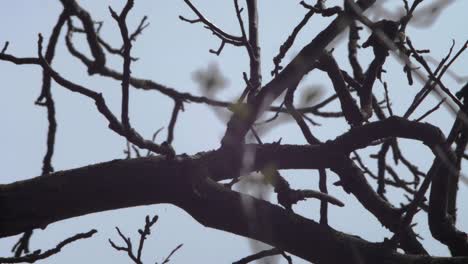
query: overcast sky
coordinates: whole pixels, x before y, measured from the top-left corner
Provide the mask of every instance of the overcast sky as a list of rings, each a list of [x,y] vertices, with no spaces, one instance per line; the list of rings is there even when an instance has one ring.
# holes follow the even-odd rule
[[[48,249],[69,236],[95,228],[100,231],[90,239],[69,245],[59,254],[49,258],[42,263],[130,263],[126,255],[111,248],[107,240],[111,237],[114,242],[122,243],[113,227],[117,226],[136,242],[138,238],[137,228],[143,228],[144,216],[158,214],[160,219],[146,243],[143,257],[145,263],[161,262],[168,253],[180,243],[185,244],[172,259],[172,263],[230,263],[251,253],[251,243],[242,237],[203,227],[182,210],[170,205],[149,206],[104,212],[67,220],[52,224],[43,231],[36,231],[32,239],[32,249]],[[234,100],[243,90],[242,72],[248,72],[248,59],[245,49],[227,45],[220,56],[209,53],[208,49],[217,49],[221,42],[200,24],[189,24],[180,20],[179,14],[191,19],[196,17],[182,0],[137,1],[128,18],[129,28],[134,29],[145,14],[151,24],[133,45],[132,55],[141,59],[132,64],[132,74],[184,91],[200,95],[204,93],[194,79],[194,71],[205,71],[212,65],[216,65],[227,82],[225,88],[212,96],[225,100]],[[9,183],[40,175],[46,143],[47,124],[46,109],[33,104],[41,88],[41,69],[37,66],[19,66],[0,61],[1,90],[0,103],[0,138],[2,142],[0,183]],[[56,170],[64,170],[124,157],[125,140],[107,128],[107,123],[97,111],[93,102],[87,98],[70,92],[54,83],[51,89],[56,102],[58,127],[53,165]],[[63,7],[58,0],[19,0],[11,1],[3,0],[0,12],[0,44],[10,41],[7,53],[23,57],[37,55],[37,33],[42,33],[47,41]],[[439,60],[446,55],[454,38],[457,50],[467,38],[466,17],[468,1],[459,0],[451,2],[439,18],[434,14],[429,18],[417,20],[407,31],[417,49],[430,49],[432,58]],[[228,111],[194,103],[187,104],[176,125],[174,145],[176,152],[192,154],[217,148],[224,131]],[[259,0],[260,39],[264,85],[271,79],[272,59],[296,24],[302,19],[306,11],[297,1],[275,0]],[[370,241],[380,241],[392,235],[350,195],[331,185],[338,178],[330,173],[329,182],[330,193],[347,203],[344,208],[330,207],[329,223],[334,229],[360,236]],[[75,82],[102,93],[114,114],[120,116],[120,82],[96,76],[90,77],[82,64],[66,51],[63,30],[52,66],[60,73]],[[172,101],[155,92],[143,92],[131,88],[130,119],[133,127],[148,139],[160,127],[167,127],[172,109]],[[384,78],[389,84],[389,92],[395,114],[401,115],[422,85],[418,82],[409,87],[401,65],[392,57],[386,62]],[[116,47],[121,45],[120,33],[108,10],[109,5],[119,12],[126,1],[103,1],[81,0],[80,4],[98,21],[105,21],[100,35]],[[206,17],[226,31],[238,35],[240,31],[232,1],[192,0]],[[282,139],[282,143],[306,144],[300,131],[292,122],[279,125],[261,136],[265,143]],[[315,89],[323,98],[332,93],[331,84],[324,73],[314,71],[301,82],[296,101],[300,102],[309,89]],[[283,66],[322,29],[333,19],[317,17],[312,18],[286,56]],[[313,118],[323,126],[312,127],[312,131],[322,141],[333,139],[349,129],[344,119],[332,120]],[[432,153],[422,145],[400,140],[401,144],[410,159],[426,172],[432,161]],[[319,189],[315,171],[287,171],[283,173],[295,188]],[[447,248],[428,236],[426,214],[419,213],[416,218],[419,224],[416,229],[426,239],[422,242],[432,254],[448,255]],[[402,9],[402,1],[382,0],[389,13],[370,11],[372,20],[383,18],[397,19]],[[455,117],[444,108],[426,119],[447,133]],[[315,220],[319,219],[319,202],[314,200],[300,203],[295,208],[298,213]],[[345,41],[337,40],[328,48],[335,48],[334,54],[341,68],[349,70]],[[0,239],[0,256],[8,256],[18,237]],[[458,224],[463,230],[468,231],[468,206],[460,206]],[[468,57],[464,54],[451,68],[459,74],[467,76],[466,66]],[[432,97],[411,117],[416,118],[438,102],[437,97]],[[459,90],[462,84],[447,76],[443,80],[453,93]],[[80,51],[90,54],[83,37],[75,36],[75,42]],[[367,65],[372,58],[371,50],[360,50],[362,65]],[[109,66],[120,71],[122,60],[108,55]],[[467,203],[468,189],[463,183],[460,187],[459,201]],[[405,200],[400,193],[389,191],[389,198],[396,204]],[[380,99],[383,94],[382,85],[376,81],[374,92]],[[163,130],[156,140],[160,142],[165,139],[167,130]],[[377,152],[375,148],[359,152],[364,155]],[[330,6],[343,2],[330,0],[326,2]],[[299,258],[294,263],[304,263]],[[426,7],[435,1],[427,1]]]

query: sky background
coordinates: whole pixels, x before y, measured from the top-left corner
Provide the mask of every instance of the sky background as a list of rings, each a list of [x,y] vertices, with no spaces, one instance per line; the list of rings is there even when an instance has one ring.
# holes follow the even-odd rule
[[[170,251],[180,243],[185,244],[174,256],[171,263],[231,263],[251,253],[251,245],[246,238],[203,227],[182,210],[170,205],[152,205],[92,214],[51,224],[43,231],[35,231],[31,243],[32,249],[48,249],[69,236],[95,228],[100,231],[90,239],[76,242],[66,247],[61,253],[47,259],[41,263],[130,263],[127,255],[110,247],[108,239],[122,243],[114,228],[118,225],[125,234],[137,242],[138,236],[137,229],[144,227],[144,216],[157,214],[160,218],[146,242],[143,257],[145,263],[161,262]],[[209,53],[208,49],[217,49],[221,42],[200,24],[189,24],[180,20],[179,15],[189,18],[196,18],[182,0],[159,0],[155,1],[137,1],[127,20],[131,31],[145,14],[151,24],[133,45],[132,55],[141,59],[132,64],[132,74],[137,77],[150,79],[178,90],[202,95],[203,91],[194,79],[194,71],[205,71],[212,65],[216,65],[227,82],[225,87],[213,96],[225,100],[235,100],[243,90],[242,72],[248,72],[248,59],[245,49],[227,45],[220,56]],[[42,75],[39,66],[20,66],[0,61],[1,90],[0,105],[0,138],[2,142],[0,183],[9,183],[38,176],[41,172],[47,129],[46,109],[33,104],[40,92]],[[97,111],[93,101],[69,91],[53,83],[52,92],[56,103],[58,128],[53,165],[56,170],[64,170],[124,157],[125,140],[107,128],[107,122]],[[0,44],[10,41],[7,53],[23,57],[37,55],[37,34],[42,33],[47,41],[63,7],[58,0],[3,0],[0,12]],[[452,1],[439,17],[435,15],[417,20],[408,29],[408,33],[417,49],[430,49],[432,58],[439,60],[445,56],[450,47],[452,39],[456,40],[455,50],[459,49],[468,36],[465,25],[468,1]],[[225,129],[227,110],[192,103],[186,105],[176,124],[174,146],[176,152],[192,154],[217,148]],[[306,11],[297,1],[275,0],[259,0],[260,33],[263,79],[263,85],[271,79],[272,59],[296,24],[302,19]],[[336,175],[329,173],[329,192],[346,203],[344,208],[330,206],[329,224],[335,229],[356,235],[370,241],[380,241],[392,235],[350,195],[330,184],[337,180]],[[130,89],[130,120],[133,127],[148,139],[159,128],[168,126],[173,104],[171,100],[155,92],[147,92]],[[120,83],[103,77],[87,75],[86,68],[65,49],[62,31],[53,66],[59,73],[73,81],[103,94],[114,115],[120,116]],[[419,82],[409,87],[401,66],[396,59],[390,58],[385,65],[387,72],[382,76],[389,85],[389,93],[395,115],[402,115],[421,86]],[[232,1],[192,0],[203,14],[226,32],[239,35],[240,31]],[[126,1],[101,1],[81,0],[80,4],[98,21],[105,21],[100,35],[116,47],[121,45],[120,33],[108,10],[109,5],[119,12]],[[334,91],[325,73],[314,71],[301,81],[296,97],[298,103],[311,91],[319,91],[323,99]],[[334,19],[314,16],[303,30],[283,61],[283,66],[306,44]],[[276,141],[281,138],[283,143],[306,144],[295,123],[287,121],[261,135],[264,142]],[[323,125],[310,128],[321,141],[332,139],[349,129],[344,119],[332,120],[311,117]],[[433,159],[431,152],[421,144],[400,140],[407,157],[426,172]],[[316,171],[282,171],[294,188],[318,189],[318,179]],[[426,215],[420,212],[416,217],[418,224],[416,230],[426,239],[422,242],[433,255],[447,255],[449,250],[428,235]],[[382,5],[368,13],[373,20],[384,18],[397,19],[403,7],[401,0],[379,1]],[[438,126],[447,134],[455,116],[443,108],[425,120]],[[295,211],[318,222],[319,216],[319,201],[310,200],[295,206]],[[328,48],[335,48],[334,55],[342,69],[351,70],[347,60],[346,41],[337,40]],[[0,239],[0,256],[10,256],[11,248],[18,236]],[[461,76],[468,76],[466,69],[467,57],[465,53],[451,68]],[[460,205],[458,227],[468,232],[468,208]],[[432,95],[411,118],[417,118],[439,101]],[[372,57],[372,51],[360,49],[361,64],[366,68]],[[107,55],[108,66],[121,71],[121,58]],[[83,52],[90,54],[84,38],[75,34],[75,45]],[[455,93],[462,84],[447,76],[442,81]],[[395,205],[406,200],[400,194],[389,189],[389,198]],[[468,187],[461,183],[459,198],[461,205],[468,197]],[[382,98],[384,90],[380,82],[375,82],[374,91],[378,98]],[[377,151],[375,147],[358,152],[366,156]],[[165,138],[167,130],[163,130],[156,140],[161,143]],[[327,6],[343,3],[329,0]],[[422,7],[428,6],[435,1],[425,1]],[[325,109],[336,110],[336,103]],[[243,191],[254,192],[248,186]],[[295,263],[305,263],[295,257]],[[362,43],[368,33],[364,30]],[[375,160],[370,167],[375,170]],[[384,14],[377,10],[389,10]]]

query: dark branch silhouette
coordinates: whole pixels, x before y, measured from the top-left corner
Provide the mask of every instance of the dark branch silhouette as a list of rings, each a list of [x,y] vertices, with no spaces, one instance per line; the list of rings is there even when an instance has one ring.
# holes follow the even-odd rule
[[[135,30],[130,31],[126,23],[136,2],[128,0],[119,14],[109,6],[110,15],[115,21],[111,26],[118,30],[123,44],[118,48],[99,34],[104,22],[95,20],[76,0],[60,0],[63,7],[45,48],[42,34],[32,46],[37,55],[30,57],[10,53],[8,49],[14,42],[6,42],[0,52],[0,61],[20,65],[33,65],[42,71],[42,84],[36,104],[47,109],[48,130],[41,174],[26,180],[0,185],[0,237],[23,234],[13,248],[14,257],[0,257],[2,263],[36,262],[58,253],[71,242],[92,236],[97,230],[74,235],[45,252],[30,250],[29,242],[34,230],[66,219],[109,210],[153,204],[168,203],[183,209],[202,225],[266,243],[272,247],[240,259],[234,263],[247,263],[279,254],[292,264],[290,253],[313,263],[468,263],[468,235],[457,226],[457,208],[465,205],[458,197],[459,184],[464,178],[463,160],[468,158],[468,87],[466,83],[456,93],[446,85],[446,77],[457,77],[450,67],[461,58],[468,46],[468,40],[453,42],[444,58],[434,64],[427,49],[407,32],[407,28],[431,17],[441,19],[449,2],[427,5],[423,0],[402,1],[399,18],[372,20],[364,12],[375,4],[375,0],[344,1],[342,6],[327,7],[324,0],[301,2],[299,8],[307,10],[304,16],[291,30],[275,57],[265,59],[261,52],[260,6],[257,0],[233,1],[232,19],[238,27],[238,35],[228,32],[213,22],[191,0],[184,0],[192,17],[179,16],[181,21],[204,27],[221,41],[219,48],[208,51],[220,57],[225,46],[241,47],[247,55],[249,70],[243,73],[237,101],[214,99],[212,92],[226,82],[216,67],[197,72],[194,77],[207,94],[200,96],[148,79],[137,78],[132,71],[136,58],[132,56],[132,48],[137,39],[149,25],[147,16],[143,16]],[[52,81],[59,85],[53,89],[62,89],[90,99],[111,130],[127,141],[124,158],[63,171],[54,171],[52,164],[57,127],[55,99],[52,94]],[[230,113],[219,148],[200,152],[194,155],[180,154],[173,146],[181,126],[181,111],[187,111],[189,103],[201,104],[213,109],[228,109]],[[392,233],[391,237],[382,237],[381,242],[370,242],[356,236],[335,230],[330,224],[329,206],[344,207],[349,200],[337,199],[327,186],[331,172],[339,176],[334,186],[339,186]],[[161,94],[173,102],[166,129],[158,129],[148,141],[131,125],[130,114],[133,88]],[[62,31],[67,52],[85,67],[89,75],[96,74],[119,82],[121,91],[120,115],[114,114],[102,94],[76,80],[69,79],[53,64]],[[403,114],[399,100],[390,92],[394,87],[386,75],[389,60],[401,61],[402,76],[409,86],[416,86],[415,80],[423,83]],[[144,243],[159,218],[147,216],[136,245],[116,227],[122,245],[109,239],[111,247],[126,254],[133,263],[143,264]],[[329,81],[329,96],[317,103],[315,90],[302,102],[295,100],[301,92],[301,82],[311,71],[322,70]],[[293,120],[305,143],[301,145],[283,144],[280,137],[275,143],[265,143],[262,134],[286,119]],[[421,238],[413,229],[418,211],[426,215],[431,237],[448,247],[452,257],[435,257],[421,242]],[[277,205],[232,189],[235,184],[253,184],[248,178],[258,174],[264,184],[272,187],[277,200]],[[297,45],[296,40],[318,15],[331,18],[329,24],[309,40],[287,64],[282,60]],[[283,170],[316,170],[318,174],[318,190],[293,188]],[[426,146],[433,154],[430,167],[426,172],[415,165],[415,157],[408,157],[401,139],[407,139]],[[293,205],[311,198],[320,200],[320,222],[302,217],[293,210]],[[348,124],[348,130],[335,138],[317,137],[316,129],[323,122],[326,129],[330,117]],[[449,134],[445,136],[438,124],[422,123],[444,106],[454,114]],[[347,57],[339,58],[329,46],[341,35],[347,38]],[[262,75],[263,60],[273,60],[272,79],[264,83]],[[121,72],[108,67],[106,56],[117,56],[123,59]],[[388,189],[398,189],[406,203],[393,204]],[[373,52],[368,66],[363,64],[360,48],[371,48]],[[160,263],[168,263],[181,244],[171,251]],[[369,38],[362,40],[359,31],[365,27],[370,30]],[[428,109],[416,118],[410,118],[423,104]],[[434,94],[439,101],[436,105],[427,104],[429,94]],[[167,138],[158,144],[157,134],[167,129]],[[85,35],[85,45],[80,45],[74,35]],[[377,148],[368,158],[362,149]],[[348,72],[342,63],[347,60],[351,68]],[[270,116],[261,118],[269,110]]]

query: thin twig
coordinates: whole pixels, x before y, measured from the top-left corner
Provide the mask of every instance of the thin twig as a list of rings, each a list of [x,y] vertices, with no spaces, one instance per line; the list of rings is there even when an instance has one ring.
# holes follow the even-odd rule
[[[418,122],[422,121],[425,117],[429,116],[429,115],[437,110],[442,104],[443,102],[444,104],[445,99],[445,98],[443,99],[435,106],[429,110],[420,117],[414,120],[417,122]]]
[[[33,263],[39,260],[45,259],[53,255],[58,253],[67,245],[78,240],[88,238],[94,235],[97,231],[93,229],[88,232],[84,233],[80,233],[68,238],[57,244],[57,246],[42,253],[41,254],[41,250],[37,250],[30,254],[24,256],[18,257],[8,257],[6,258],[0,257],[0,263],[22,263],[26,262],[29,263]]]
[[[321,193],[328,194],[327,185],[327,177],[326,170],[324,169],[320,169],[319,172],[319,189]],[[320,207],[320,224],[324,225],[328,225],[328,203],[325,201],[321,200]]]
[[[164,264],[169,263],[170,259],[170,257],[172,257],[175,252],[180,249],[183,245],[184,244],[179,244],[178,246],[173,249],[170,253],[164,260],[161,264]]]
[[[242,37],[235,36],[227,33],[222,30],[215,25],[203,16],[199,10],[188,0],[184,0],[184,1],[192,10],[198,17],[198,19],[188,19],[182,16],[179,16],[180,19],[189,23],[203,23],[206,27],[208,29],[215,35],[221,39],[222,41],[236,46],[240,46],[244,44]],[[224,44],[221,45],[224,46]]]
[[[174,103],[174,107],[172,112],[170,122],[168,128],[168,133],[166,142],[171,145],[174,138],[174,130],[178,115],[179,112],[184,110],[183,103],[180,101],[175,101]]]
[[[244,23],[242,18],[241,13],[243,9],[239,7],[238,2],[238,0],[233,0],[234,2],[236,13],[236,14],[241,31],[241,36],[243,44],[246,48],[249,56],[251,60],[254,59],[255,59],[252,46],[247,38],[246,32],[245,30]]]
[[[102,94],[76,84],[64,78],[51,68],[42,56],[42,35],[39,34],[38,45],[38,52],[39,60],[37,63],[41,65],[46,71],[57,83],[71,91],[79,93],[92,99],[95,101],[96,106],[101,114],[108,120],[110,129],[111,129],[131,142],[141,148],[147,149],[157,153],[164,154],[170,156],[174,156],[174,150],[170,146],[158,145],[151,141],[143,139],[134,129],[126,129],[112,113],[106,104]]]
[[[246,264],[263,258],[282,254],[284,258],[285,257],[288,262],[288,263],[292,263],[291,257],[283,255],[285,252],[277,248],[271,248],[273,249],[265,250],[259,252],[243,258],[237,261],[233,262],[233,264]]]

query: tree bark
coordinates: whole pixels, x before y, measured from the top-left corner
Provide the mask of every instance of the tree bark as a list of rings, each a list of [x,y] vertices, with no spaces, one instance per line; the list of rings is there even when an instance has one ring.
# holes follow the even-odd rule
[[[238,155],[222,148],[217,150],[199,153],[192,156],[183,154],[174,158],[158,157],[118,160],[60,172],[0,186],[0,237],[10,236],[35,228],[41,228],[57,221],[103,211],[136,206],[163,203],[170,203],[183,209],[204,225],[261,241],[316,263],[380,263],[384,261],[391,263],[430,263],[437,260],[441,263],[454,263],[460,259],[468,262],[468,258],[436,258],[398,254],[381,244],[371,243],[356,237],[339,232],[264,201],[226,189],[215,181],[237,177],[240,166]],[[255,145],[246,145],[246,149],[255,153],[251,170],[256,171],[273,164],[279,169],[311,169],[332,168],[340,177],[344,188],[352,193],[382,222],[393,224],[392,228],[398,228],[398,215],[393,214],[394,208],[384,204],[369,194],[374,192],[346,155],[352,151],[366,146],[375,140],[392,136],[420,140],[432,149],[445,140],[440,130],[428,124],[408,121],[401,118],[393,117],[385,120],[354,128],[336,139],[325,144],[304,146],[271,144]]]
[[[401,255],[385,248],[383,244],[371,243],[357,237],[345,234],[285,210],[280,207],[244,194],[232,191],[206,177],[211,172],[204,165],[213,164],[214,170],[222,171],[223,164],[212,163],[215,156],[221,157],[225,155],[219,151],[213,151],[191,156],[180,156],[173,160],[157,157],[117,160],[56,173],[10,184],[0,186],[1,199],[0,208],[0,236],[3,237],[17,234],[28,229],[42,227],[57,221],[92,213],[121,208],[160,203],[170,203],[186,211],[203,225],[258,240],[282,249],[314,263],[381,263],[385,260],[390,263],[429,263],[436,260],[440,263],[457,263],[457,259]],[[319,148],[295,146],[283,147],[310,153],[309,164],[313,164],[321,159]],[[274,161],[283,151],[278,151],[276,155],[257,160],[259,164]],[[287,167],[293,165],[287,161],[282,166]],[[458,258],[467,262],[468,258]],[[266,148],[272,148],[276,146],[270,145]]]

